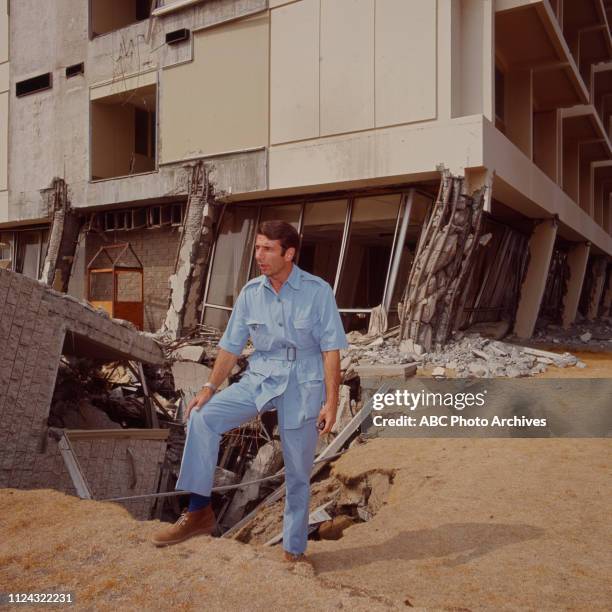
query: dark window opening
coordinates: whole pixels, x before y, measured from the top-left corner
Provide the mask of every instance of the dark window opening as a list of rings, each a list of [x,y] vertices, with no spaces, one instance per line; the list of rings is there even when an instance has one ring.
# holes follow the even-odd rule
[[[190,29],[182,28],[177,30],[167,33],[165,38],[166,43],[170,45],[189,40],[190,36]]]
[[[147,224],[147,209],[142,208],[140,209],[136,209],[132,210],[132,225],[133,229],[137,229],[145,227]]]
[[[80,75],[84,75],[84,63],[83,62],[66,67],[65,73],[67,78],[71,78]]]
[[[155,112],[143,110],[139,108],[135,108],[135,113],[134,117],[135,123],[135,136],[134,147],[135,153],[148,157],[155,157]]]
[[[161,224],[161,207],[157,206],[150,209],[149,214],[149,226],[154,227],[159,227]]]
[[[52,88],[52,75],[51,72],[18,82],[16,85],[16,93],[17,97],[20,97],[31,94],[48,89]]]
[[[90,16],[91,32],[92,38],[113,31],[126,27],[132,24],[149,18],[151,10],[151,0],[90,0]]]
[[[157,98],[155,85],[148,85],[140,88],[94,100],[91,105],[91,175],[93,180],[112,178],[154,171],[156,167],[156,114]]]

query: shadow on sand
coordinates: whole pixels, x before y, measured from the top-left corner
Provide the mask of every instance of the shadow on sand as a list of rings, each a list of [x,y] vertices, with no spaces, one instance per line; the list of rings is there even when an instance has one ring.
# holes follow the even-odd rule
[[[523,524],[450,523],[431,529],[401,532],[393,538],[378,544],[313,553],[308,555],[318,573],[367,565],[374,562],[399,560],[406,561],[436,558],[446,558],[444,565],[451,567],[466,563],[502,547],[541,537],[545,533],[545,529]]]

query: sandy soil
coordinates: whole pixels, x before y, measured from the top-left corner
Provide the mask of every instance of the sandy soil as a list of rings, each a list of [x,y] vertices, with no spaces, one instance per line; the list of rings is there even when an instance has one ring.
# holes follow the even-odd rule
[[[547,371],[537,375],[536,378],[612,378],[612,352],[571,351],[570,352],[586,364],[587,368],[578,368],[574,367],[561,369],[550,365]],[[562,353],[565,351],[559,349],[555,346],[549,346],[544,349],[553,352]]]
[[[370,521],[347,528],[341,540],[310,542],[309,556],[315,569],[303,564],[294,569],[279,561],[280,549],[241,544],[235,541],[201,537],[168,549],[154,549],[147,540],[158,527],[157,521],[139,523],[113,504],[77,500],[55,492],[0,490],[0,522],[3,526],[0,547],[0,591],[72,590],[78,599],[77,609],[272,610],[392,609],[469,610],[612,610],[612,527],[609,516],[612,499],[612,445],[610,440],[530,439],[378,440],[354,448],[335,463],[333,476],[348,483],[376,473],[393,473],[393,480],[380,509]]]

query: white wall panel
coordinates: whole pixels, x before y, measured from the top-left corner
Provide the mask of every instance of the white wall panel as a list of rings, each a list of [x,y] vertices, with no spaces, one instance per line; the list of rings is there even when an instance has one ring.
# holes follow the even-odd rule
[[[211,155],[268,145],[269,23],[267,14],[233,22],[194,34],[194,62],[163,70],[160,88],[160,100],[161,162],[167,162],[198,155]]]
[[[375,34],[376,56],[375,68],[376,80],[376,127],[381,126],[434,119],[436,115],[436,20],[437,4],[436,0],[376,0]]]
[[[319,34],[320,0],[303,0],[271,11],[271,101],[271,144],[303,139],[319,137]]]
[[[375,4],[374,0],[323,0],[321,4],[320,117],[321,135],[327,135],[366,129],[374,127],[374,22]]]

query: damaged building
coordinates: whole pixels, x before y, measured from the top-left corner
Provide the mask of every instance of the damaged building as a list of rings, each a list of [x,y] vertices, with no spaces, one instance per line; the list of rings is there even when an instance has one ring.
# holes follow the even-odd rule
[[[531,338],[540,316],[569,328],[578,315],[590,320],[609,316],[612,303],[612,71],[611,2],[607,0],[161,0],[106,0],[37,2],[0,0],[0,269],[0,280],[11,288],[20,274],[37,293],[44,282],[54,303],[67,303],[92,318],[96,311],[70,300],[71,296],[109,314],[94,330],[128,320],[138,329],[172,340],[200,330],[224,330],[241,287],[258,273],[254,258],[255,229],[264,220],[284,219],[300,233],[299,266],[331,284],[347,333],[399,328],[401,338],[427,348],[447,341],[450,332],[489,322],[520,338]],[[150,344],[148,354],[133,354],[110,343],[108,358],[160,363],[163,357],[151,339],[130,329],[130,334]],[[1,473],[5,482],[28,486],[27,476],[13,475],[19,452],[14,448]],[[165,437],[149,422],[150,461],[157,465]],[[130,484],[134,468],[121,438],[121,469]],[[157,489],[160,473],[140,478],[140,491]],[[70,444],[90,450],[87,434],[76,434]],[[40,439],[40,422],[30,431],[30,447]],[[99,488],[102,498],[126,493]]]
[[[114,317],[131,319],[140,329],[177,331],[200,324],[223,329],[241,286],[258,273],[253,257],[254,231],[261,220],[281,218],[295,225],[302,238],[298,264],[332,284],[347,331],[368,329],[371,310],[382,304],[391,324],[398,324],[419,238],[439,194],[440,167],[463,177],[466,196],[486,186],[479,234],[492,236],[476,250],[469,274],[462,277],[452,327],[503,319],[519,337],[529,338],[542,312],[569,326],[579,310],[591,319],[610,308],[612,149],[610,139],[612,52],[607,1],[449,1],[355,0],[348,5],[322,0],[203,0],[54,2],[34,10],[28,1],[1,2],[2,30],[0,65],[0,235],[2,265],[100,305]],[[115,275],[113,261],[99,262],[100,250],[127,244],[137,260],[131,275]],[[46,44],[31,45],[27,34],[42,18]]]

